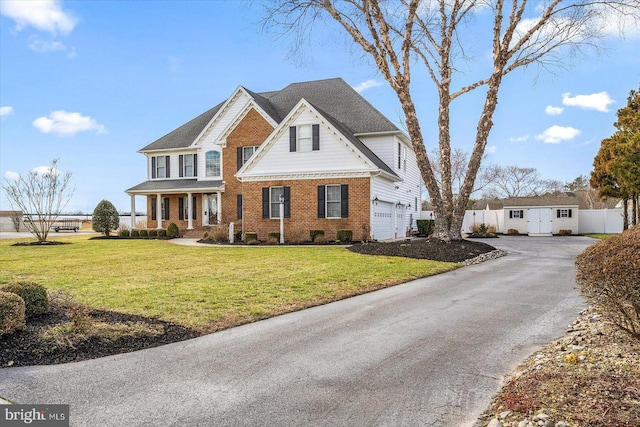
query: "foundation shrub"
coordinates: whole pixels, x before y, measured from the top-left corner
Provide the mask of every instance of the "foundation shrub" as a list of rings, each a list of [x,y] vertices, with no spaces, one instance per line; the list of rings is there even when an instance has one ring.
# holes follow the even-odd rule
[[[165,229],[158,229],[157,232],[157,236],[160,237],[166,237],[167,235],[167,230]]]
[[[131,229],[131,237],[136,238],[140,237],[140,230],[133,229],[132,231]]]
[[[417,227],[419,236],[427,237],[432,233],[434,226],[435,221],[433,220],[420,219],[416,220],[416,222]]]
[[[320,243],[321,239],[323,243],[324,241],[324,230],[310,230],[310,238],[312,242],[316,243]]]
[[[570,229],[560,229],[558,233],[561,236],[567,236],[572,235],[572,230]]]
[[[148,237],[149,233],[148,235],[148,230],[144,229],[141,229],[139,232],[140,237]]]
[[[242,239],[243,234],[242,229],[238,229],[234,231],[234,237],[235,241],[241,241]]]
[[[209,232],[209,239],[215,242],[229,242],[229,230],[228,225],[224,224],[218,224],[213,226]]]
[[[258,242],[257,232],[246,232],[244,235],[244,240],[245,242],[250,244],[253,242]]]
[[[157,237],[158,235],[158,230],[156,229],[150,229],[152,230],[148,230],[148,236],[151,237]]]
[[[175,238],[179,236],[179,229],[178,227],[174,222],[170,223],[166,231],[166,233],[167,237],[171,238]]]
[[[300,244],[309,241],[309,236],[310,234],[306,231],[304,227],[296,224],[291,226],[287,229],[285,229],[285,239],[287,243],[296,244]]]
[[[25,316],[28,318],[35,317],[47,313],[49,310],[49,301],[46,289],[44,286],[31,282],[15,282],[0,286],[0,291],[9,292],[13,293],[21,297],[25,305]]]
[[[510,235],[518,235],[519,233],[518,229],[510,228],[507,230],[507,234]]]
[[[23,299],[16,293],[0,291],[0,335],[10,334],[18,330],[24,329],[26,325],[25,320],[25,304]]]
[[[130,237],[131,232],[127,229],[123,229],[119,231],[119,236],[122,237]]]
[[[348,243],[352,242],[353,234],[352,230],[342,229],[336,231],[336,240],[343,243]]]
[[[599,242],[585,249],[576,259],[576,280],[585,299],[609,321],[636,338],[640,340],[640,225],[626,231],[621,234]]]
[[[280,239],[280,233],[278,232],[268,232],[267,237],[267,243],[270,244],[275,244],[279,243]]]

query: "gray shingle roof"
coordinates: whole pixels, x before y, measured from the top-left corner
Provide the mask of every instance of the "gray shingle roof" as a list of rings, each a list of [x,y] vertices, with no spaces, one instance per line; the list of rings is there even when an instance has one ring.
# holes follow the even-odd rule
[[[140,192],[144,193],[157,191],[160,192],[170,192],[173,190],[210,190],[217,189],[223,186],[223,182],[220,180],[206,181],[199,181],[195,179],[175,179],[170,180],[154,180],[146,181],[126,190],[125,193],[133,193]]]
[[[351,134],[385,132],[394,132],[400,130],[341,78],[328,79],[308,82],[294,83],[281,90],[259,93],[255,93],[243,87],[255,101],[275,122],[280,123],[297,103],[303,98],[330,116],[342,125],[340,129]],[[150,144],[139,150],[145,151],[184,148],[189,147],[222,106],[223,102]]]

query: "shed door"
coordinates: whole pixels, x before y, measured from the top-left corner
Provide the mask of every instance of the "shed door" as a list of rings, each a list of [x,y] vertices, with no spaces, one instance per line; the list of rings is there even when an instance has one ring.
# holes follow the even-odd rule
[[[393,222],[394,224],[393,211],[393,203],[379,201],[373,207],[374,216],[373,221],[373,231],[372,229],[373,238],[377,240],[384,240],[394,238],[394,229]]]
[[[552,234],[553,227],[552,220],[552,208],[537,208],[535,209],[528,209],[527,215],[528,221],[528,234]]]

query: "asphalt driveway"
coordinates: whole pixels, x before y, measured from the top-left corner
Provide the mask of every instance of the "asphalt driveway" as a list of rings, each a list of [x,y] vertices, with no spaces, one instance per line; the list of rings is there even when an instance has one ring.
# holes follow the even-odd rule
[[[525,237],[506,237],[486,241],[509,252],[506,257],[342,301],[286,315],[159,348],[64,365],[0,369],[0,396],[18,403],[70,404],[72,426],[265,426],[324,425],[357,426],[459,426],[472,424],[499,388],[500,380],[538,347],[561,335],[585,305],[574,285],[574,258],[595,240],[584,237],[529,238]]]

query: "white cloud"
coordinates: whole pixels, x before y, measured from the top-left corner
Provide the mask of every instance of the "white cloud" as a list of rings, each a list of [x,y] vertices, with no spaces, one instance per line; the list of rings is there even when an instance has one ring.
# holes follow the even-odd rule
[[[493,145],[491,146],[487,146],[485,150],[487,152],[485,153],[491,154],[495,153],[497,149],[497,146]]]
[[[563,102],[562,100],[563,105],[570,106],[576,106],[585,109],[589,109],[604,112],[609,112],[608,106],[616,102],[611,99],[607,92],[600,92],[588,95],[577,95],[572,97],[570,93],[566,93],[562,94]]]
[[[12,171],[7,171],[4,176],[5,176],[6,179],[11,180],[16,180],[20,178],[20,174],[16,172]]]
[[[58,111],[54,111],[47,117],[42,117],[35,119],[32,125],[44,133],[53,133],[61,135],[74,135],[79,132],[94,130],[99,134],[107,133],[105,127],[89,116],[83,116],[79,113],[75,112]]]
[[[545,108],[545,113],[549,115],[559,115],[563,113],[564,109],[565,108],[559,107],[557,107],[549,105]]]
[[[33,36],[29,38],[29,48],[38,53],[61,52],[66,52],[68,57],[72,58],[76,56],[75,48],[67,46],[61,42],[57,41],[49,41],[41,40],[38,36]]]
[[[376,81],[375,79],[371,79],[365,81],[354,87],[353,88],[356,92],[361,93],[366,90],[372,87],[375,87],[384,85],[384,83],[382,82]]]
[[[527,141],[529,138],[529,134],[521,136],[509,138],[509,141],[514,143],[518,143]]]
[[[39,30],[49,32],[53,34],[68,34],[73,30],[78,20],[67,12],[62,10],[61,4],[61,0],[43,0],[35,1],[13,0],[2,0],[0,3],[0,13],[16,22],[16,30],[21,30],[26,27],[30,26]]]
[[[2,117],[7,116],[13,114],[14,110],[12,106],[4,106],[0,107],[0,117]]]
[[[569,140],[574,138],[581,133],[581,131],[572,127],[564,127],[555,125],[545,130],[542,134],[536,136],[536,139],[541,140],[545,143],[552,143],[554,144],[559,143],[564,140]]]

